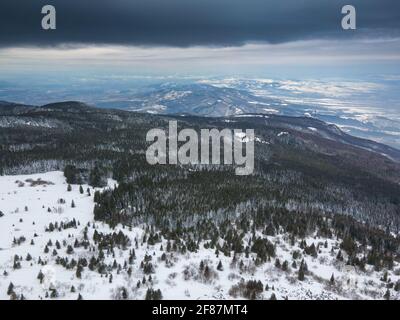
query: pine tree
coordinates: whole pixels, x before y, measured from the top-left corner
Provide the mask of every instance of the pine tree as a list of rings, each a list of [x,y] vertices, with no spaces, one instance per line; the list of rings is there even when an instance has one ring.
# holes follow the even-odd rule
[[[11,281],[8,287],[7,294],[7,295],[11,295],[14,291],[14,286],[12,282]]]
[[[149,289],[147,289],[145,297],[145,300],[152,300],[152,291],[149,287]]]
[[[75,204],[73,199],[71,203],[71,208],[75,208]]]
[[[14,269],[16,270],[21,268],[21,263],[20,265],[19,259],[15,259],[14,261],[13,268]]]
[[[298,280],[303,281],[305,277],[303,268],[300,268],[298,274]]]
[[[159,289],[155,291],[154,290],[153,296],[153,300],[162,300],[162,294],[160,289]]]
[[[58,293],[56,289],[55,289],[51,291],[50,298],[54,298],[53,299],[58,297]]]
[[[122,288],[122,294],[121,292],[122,296],[122,299],[126,300],[128,297],[127,290],[124,288]]]
[[[204,270],[204,263],[202,259],[199,266],[199,270],[202,271]]]
[[[37,280],[38,278],[41,284],[42,284],[44,279],[44,275],[40,269],[38,276],[37,275]]]
[[[207,264],[204,269],[204,277],[206,280],[206,281],[210,279],[211,275],[211,272],[209,267],[208,266]]]
[[[79,190],[80,194],[83,194],[84,192],[82,185],[80,185]]]
[[[308,267],[305,261],[304,262],[304,258],[301,262],[300,266],[300,270],[301,269],[305,272],[309,271],[308,270]]]
[[[334,275],[333,273],[330,279],[330,284],[333,285],[335,281],[334,276]]]
[[[76,272],[76,277],[80,279],[82,276],[83,267],[80,265],[78,265]]]
[[[102,182],[101,173],[99,168],[97,165],[91,170],[89,178],[89,184],[94,187],[102,187]]]
[[[383,297],[385,298],[383,299],[390,300],[390,291],[388,288],[387,290]]]
[[[69,184],[68,183],[67,190],[68,192],[72,191],[72,186]]]
[[[223,268],[221,260],[220,260],[218,264],[217,269],[219,271],[223,271]]]

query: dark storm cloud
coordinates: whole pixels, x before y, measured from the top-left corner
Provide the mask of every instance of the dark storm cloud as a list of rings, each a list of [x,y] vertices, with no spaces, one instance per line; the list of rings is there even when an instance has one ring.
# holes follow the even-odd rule
[[[400,28],[400,0],[211,0],[36,0],[0,0],[0,46],[33,45],[56,45],[68,43],[102,44],[190,46],[195,45],[238,45],[251,41],[265,41],[273,43],[319,38],[333,38],[354,36],[355,32],[346,32],[341,29],[341,7],[346,4],[353,4],[357,10],[358,31],[369,32],[387,35],[398,35]],[[47,4],[53,4],[57,10],[57,30],[45,31],[41,29],[41,7]]]

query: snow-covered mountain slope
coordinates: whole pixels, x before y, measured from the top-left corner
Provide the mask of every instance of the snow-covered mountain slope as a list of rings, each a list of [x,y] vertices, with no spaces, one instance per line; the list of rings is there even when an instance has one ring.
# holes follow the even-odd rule
[[[119,225],[113,230],[104,222],[93,221],[94,189],[86,185],[72,185],[70,192],[62,172],[55,171],[41,174],[0,177],[0,277],[0,299],[18,298],[35,299],[77,299],[79,295],[84,299],[144,299],[149,289],[160,290],[164,299],[211,299],[246,298],[269,299],[272,295],[279,299],[382,299],[389,288],[399,289],[400,269],[398,262],[394,262],[393,269],[376,272],[368,264],[365,271],[345,264],[347,254],[341,250],[342,258],[338,258],[341,240],[323,238],[316,235],[305,239],[308,248],[315,248],[316,255],[304,249],[304,243],[297,242],[293,243],[285,233],[278,233],[274,236],[260,235],[275,245],[275,258],[260,264],[255,264],[254,253],[243,253],[228,257],[208,247],[206,242],[201,243],[197,252],[182,253],[175,251],[172,244],[163,239],[154,242],[143,238],[147,232],[141,227],[130,228]],[[113,249],[105,247],[107,234],[115,234]],[[103,262],[104,269],[91,268],[94,259]],[[399,291],[390,290],[391,298],[400,298]],[[301,264],[305,275],[304,280],[299,280],[299,271]],[[108,180],[108,188],[113,188],[116,181]],[[243,239],[248,240],[250,234]]]

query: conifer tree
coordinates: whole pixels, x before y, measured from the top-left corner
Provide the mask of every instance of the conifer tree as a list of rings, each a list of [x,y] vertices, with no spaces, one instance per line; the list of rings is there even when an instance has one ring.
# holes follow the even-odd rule
[[[147,289],[145,297],[145,300],[152,300],[152,291],[149,287],[149,289]]]
[[[339,250],[337,255],[336,258],[337,260],[342,261],[343,261],[343,258],[341,250]]]
[[[199,266],[199,270],[202,271],[204,270],[204,262],[202,259]]]
[[[303,281],[305,277],[303,268],[301,266],[298,272],[298,280]]]
[[[78,265],[76,272],[76,277],[80,279],[82,276],[83,267],[80,265]]]
[[[330,279],[330,284],[333,285],[335,281],[333,272],[332,275]]]
[[[50,298],[52,298],[53,299],[58,297],[58,293],[56,289],[52,289],[54,290],[51,290]]]
[[[44,275],[40,269],[38,276],[37,275],[37,280],[38,278],[41,284],[42,284],[44,279]]]
[[[14,291],[14,286],[12,282],[10,282],[10,283],[7,290],[7,295],[11,295]]]
[[[122,294],[122,299],[126,300],[128,298],[128,294],[126,289],[124,286],[122,289],[121,296]]]

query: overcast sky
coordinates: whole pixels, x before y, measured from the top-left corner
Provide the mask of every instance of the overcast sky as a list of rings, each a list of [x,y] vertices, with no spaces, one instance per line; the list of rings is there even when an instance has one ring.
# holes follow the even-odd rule
[[[351,69],[355,67],[368,68],[373,72],[379,69],[393,71],[393,67],[399,66],[400,54],[400,0],[196,0],[50,0],[0,0],[0,70],[10,73],[23,70],[27,71],[67,69],[130,70],[140,72],[155,70],[162,72],[182,71],[229,72],[252,70],[268,71],[272,68],[324,68],[334,69],[338,66]],[[344,31],[341,27],[341,7],[346,4],[353,4],[357,10],[357,31]],[[45,31],[41,29],[41,7],[46,4],[55,5],[57,12],[57,30]]]

